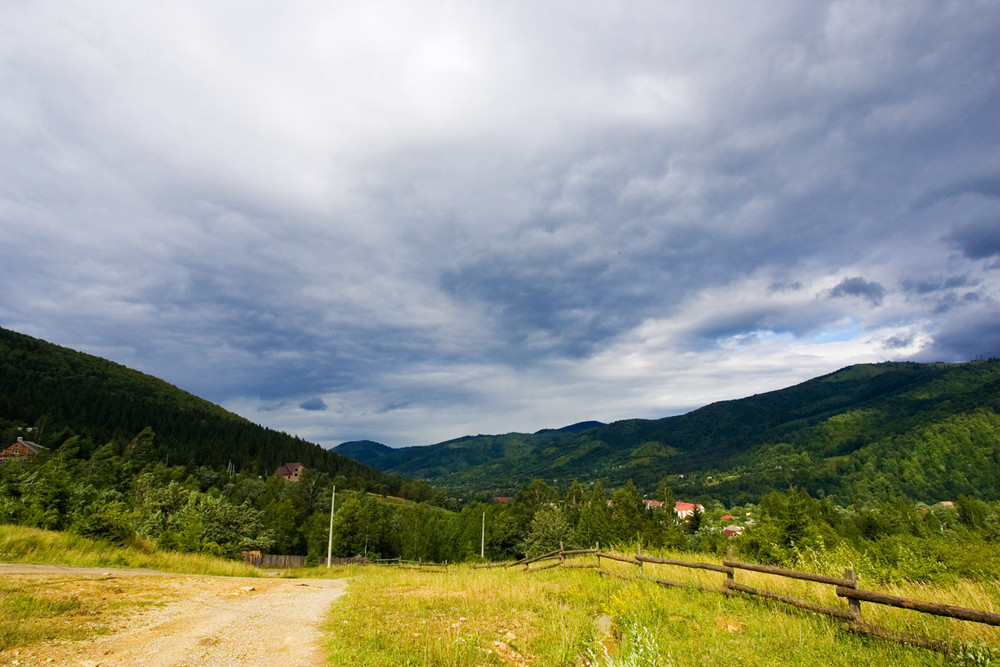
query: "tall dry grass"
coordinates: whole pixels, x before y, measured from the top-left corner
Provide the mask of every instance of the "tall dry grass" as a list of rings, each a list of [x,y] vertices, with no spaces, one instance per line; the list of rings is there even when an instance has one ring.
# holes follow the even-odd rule
[[[649,574],[692,582],[684,588],[667,588],[644,580],[603,577],[590,570],[553,569],[525,574],[523,568],[476,570],[466,566],[453,567],[445,574],[390,568],[359,569],[346,594],[333,609],[326,625],[332,665],[401,665],[457,666],[462,665],[532,665],[614,667],[630,665],[773,665],[804,664],[845,665],[946,665],[950,659],[937,653],[844,632],[842,621],[757,598],[700,591],[692,584],[719,586],[724,575],[711,572],[644,565]],[[846,606],[827,587],[755,573],[740,573],[737,581],[834,606]],[[865,604],[866,621],[909,632],[945,635],[954,632],[948,619],[917,621],[895,616],[906,612]],[[967,604],[996,594],[976,585],[952,591],[948,601]],[[993,641],[995,634],[983,633],[979,630],[954,631],[968,641]],[[607,563],[623,575],[636,575],[636,566]],[[898,592],[914,596],[942,592],[905,588]]]
[[[25,527],[0,524],[0,562],[20,563],[55,564],[88,567],[114,567],[151,569],[174,573],[248,577],[261,576],[260,570],[240,562],[205,555],[158,550],[149,543],[135,542],[126,546],[118,546],[72,534]]]

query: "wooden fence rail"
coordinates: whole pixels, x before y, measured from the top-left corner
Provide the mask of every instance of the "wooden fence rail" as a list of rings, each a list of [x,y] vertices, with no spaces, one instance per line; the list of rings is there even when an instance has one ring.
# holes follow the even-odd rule
[[[952,650],[952,643],[919,635],[900,632],[862,622],[861,601],[996,626],[1000,626],[1000,614],[945,604],[919,601],[858,588],[855,573],[851,568],[846,569],[843,577],[835,577],[733,560],[731,547],[722,565],[655,557],[642,554],[640,548],[634,557],[600,550],[599,545],[593,549],[567,550],[560,549],[542,555],[513,562],[473,565],[479,568],[525,566],[525,572],[535,572],[557,567],[592,568],[602,575],[628,579],[639,578],[670,587],[694,587],[700,590],[730,595],[739,593],[767,598],[792,606],[847,621],[845,630],[946,653]],[[739,570],[750,571],[785,578],[835,586],[836,595],[847,600],[847,608],[832,607],[736,582],[735,573]],[[663,565],[706,570],[727,575],[721,587],[672,580],[651,576],[642,570],[643,564]],[[600,566],[602,559],[634,565],[639,568],[635,576]],[[567,563],[565,559],[593,554],[596,558],[596,564]],[[529,565],[553,559],[557,562],[531,568]]]
[[[789,605],[841,619],[852,621],[856,620],[853,612],[848,609],[829,607],[764,589],[760,589],[728,580],[723,583],[726,589],[776,600]]]
[[[854,579],[833,577],[795,571],[771,566],[746,563],[732,560],[728,558],[723,560],[723,565],[733,568],[769,574],[789,578],[833,585],[850,588],[854,588],[855,584]]]
[[[908,609],[925,613],[997,626],[1000,626],[1000,614],[972,609],[946,604],[918,601],[868,590],[852,589],[838,586],[835,593],[841,597]]]
[[[304,556],[267,554],[257,551],[245,551],[243,555],[244,562],[257,567],[266,568],[282,568],[291,569],[304,567],[306,559]]]
[[[672,559],[668,559],[646,556],[648,555],[636,554],[636,560],[646,563],[674,565],[694,569],[702,569],[719,572],[729,575],[733,573],[733,567],[726,564],[720,565],[708,563],[690,562]]]

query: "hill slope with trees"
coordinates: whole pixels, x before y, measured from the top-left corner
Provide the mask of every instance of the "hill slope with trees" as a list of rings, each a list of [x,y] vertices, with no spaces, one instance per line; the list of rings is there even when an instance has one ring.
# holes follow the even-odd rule
[[[128,442],[148,427],[155,435],[149,456],[167,464],[216,467],[233,465],[235,469],[270,475],[279,466],[289,462],[299,462],[311,469],[354,481],[353,486],[383,486],[392,493],[398,490],[403,482],[302,439],[255,424],[161,380],[109,361],[0,328],[0,434],[6,447],[26,427],[33,429],[28,439],[53,449],[74,435],[99,445],[112,440]]]
[[[816,495],[834,494],[844,501],[888,501],[900,496],[929,501],[942,500],[965,494],[991,499],[1000,498],[1000,359],[956,364],[893,362],[852,366],[795,386],[742,399],[715,403],[684,415],[656,420],[626,420],[583,430],[467,437],[433,445],[380,452],[368,459],[373,466],[394,474],[425,478],[455,494],[480,490],[503,496],[534,478],[560,480],[560,486],[574,480],[601,480],[615,488],[631,479],[647,494],[665,477],[676,490],[692,496],[717,498],[725,502],[750,502],[775,489],[797,485]]]
[[[305,555],[314,560],[327,552],[331,492],[337,488],[338,510],[334,527],[334,555],[383,554],[417,558],[456,559],[472,552],[472,538],[457,544],[446,539],[460,522],[443,523],[452,513],[431,504],[448,505],[449,499],[426,483],[387,475],[305,441],[255,424],[160,380],[113,363],[0,328],[0,432],[4,448],[20,437],[44,446],[37,454],[0,461],[0,523],[64,531],[145,549],[152,543],[167,549],[238,557],[243,549]],[[275,474],[275,467],[294,460],[307,466],[295,483]],[[379,499],[389,493],[422,502]]]

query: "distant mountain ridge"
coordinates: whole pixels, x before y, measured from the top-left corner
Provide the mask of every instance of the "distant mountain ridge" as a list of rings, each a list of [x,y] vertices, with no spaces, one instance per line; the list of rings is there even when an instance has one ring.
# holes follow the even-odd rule
[[[605,425],[583,425],[528,434],[469,436],[427,446],[370,450],[366,461],[375,468],[394,474],[425,479],[454,493],[490,492],[505,496],[530,479],[600,481],[616,486],[630,479],[649,492],[664,478],[685,493],[723,498],[731,502],[755,499],[767,491],[798,484],[819,495],[830,493],[892,500],[895,495],[942,500],[963,493],[1000,499],[1000,359],[955,364],[899,362],[854,365],[782,390],[712,404],[683,415],[656,420],[629,419]],[[933,462],[946,452],[944,464]]]
[[[534,433],[537,435],[553,430],[562,432],[577,433],[592,429],[598,427],[607,425],[605,423],[597,421],[585,421],[570,425],[557,429],[543,429]]]
[[[394,450],[392,448],[384,444],[368,440],[362,440],[360,441],[351,441],[342,443],[331,449],[331,451],[354,460],[365,465],[373,467],[372,462],[377,460]]]
[[[555,429],[543,429],[532,434],[511,433],[504,435],[490,436],[486,435],[464,436],[435,445],[394,448],[377,442],[367,440],[346,442],[334,447],[332,451],[379,470],[418,470],[422,473],[438,476],[455,472],[477,465],[497,456],[501,458],[520,449],[525,442],[557,442],[594,428],[606,425],[598,421],[586,421]],[[447,462],[439,466],[433,462],[441,450],[448,450]],[[477,451],[478,446],[484,444],[488,451]],[[395,473],[407,476],[424,476],[415,474]]]

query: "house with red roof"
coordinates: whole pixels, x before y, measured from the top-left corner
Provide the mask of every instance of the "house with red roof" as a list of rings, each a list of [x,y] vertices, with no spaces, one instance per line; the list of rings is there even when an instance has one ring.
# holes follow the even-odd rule
[[[702,513],[704,512],[704,507],[700,504],[692,504],[679,501],[675,503],[675,511],[679,519],[684,519],[693,516],[695,512]]]
[[[276,469],[276,474],[281,476],[288,481],[296,482],[300,480],[301,475],[305,468],[301,463],[296,462],[294,463],[288,463]]]
[[[12,458],[18,458],[32,456],[36,455],[44,451],[48,451],[48,448],[29,441],[25,441],[22,437],[18,437],[16,441],[0,451],[0,463]]]

